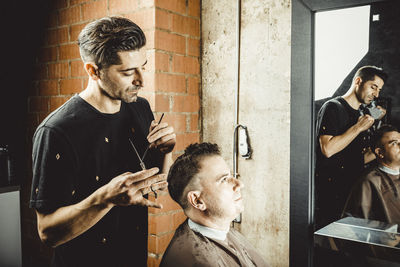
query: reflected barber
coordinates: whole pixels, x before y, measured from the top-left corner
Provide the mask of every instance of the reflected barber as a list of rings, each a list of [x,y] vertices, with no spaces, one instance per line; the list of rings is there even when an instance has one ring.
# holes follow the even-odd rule
[[[368,105],[378,97],[387,78],[387,74],[380,68],[373,66],[364,66],[359,68],[353,78],[351,86],[345,95],[334,98],[326,102],[321,108],[318,114],[316,127],[317,143],[317,153],[315,177],[316,207],[316,222],[317,228],[321,227],[340,218],[346,199],[355,181],[364,169],[364,164],[371,162],[375,157],[368,145],[367,130],[372,127],[375,121],[374,117],[368,114],[364,114],[360,109],[361,104]],[[378,120],[382,119],[386,112],[381,106],[376,107],[381,115],[376,118]]]
[[[88,77],[88,84],[85,90],[74,96],[45,119],[36,130],[33,140],[33,177],[30,206],[36,210],[38,231],[42,241],[55,248],[52,266],[147,266],[147,207],[162,208],[159,204],[149,200],[144,196],[152,191],[165,189],[167,185],[165,174],[172,163],[171,154],[176,142],[176,138],[173,128],[166,123],[157,123],[146,99],[138,96],[139,91],[144,85],[142,73],[147,62],[145,47],[146,39],[142,30],[130,20],[119,17],[106,17],[90,23],[81,31],[78,40],[83,65]],[[140,158],[135,154],[134,148],[141,156],[147,152],[146,158]],[[143,160],[148,169],[142,170]]]

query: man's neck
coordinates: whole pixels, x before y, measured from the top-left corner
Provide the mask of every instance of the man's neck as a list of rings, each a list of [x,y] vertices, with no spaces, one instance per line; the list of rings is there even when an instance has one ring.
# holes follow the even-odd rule
[[[396,163],[391,163],[380,161],[379,164],[381,166],[390,170],[388,170],[389,174],[391,172],[394,174],[395,173],[399,174],[398,173],[400,169],[400,165]]]
[[[226,238],[227,233],[229,232],[229,228],[225,230],[221,230],[205,226],[199,223],[192,221],[189,217],[188,223],[189,227],[194,231],[199,233],[206,237],[220,240],[224,241]]]
[[[361,104],[361,103],[357,98],[354,88],[350,88],[344,96],[343,94],[343,98],[353,109],[358,110]]]
[[[219,218],[211,218],[207,216],[202,213],[193,213],[189,211],[186,214],[192,221],[200,225],[210,228],[218,230],[223,231],[229,230],[231,222],[231,220],[223,220]]]
[[[112,99],[107,95],[103,93],[96,82],[90,79],[88,85],[85,90],[82,91],[79,95],[79,96],[91,105],[100,112],[103,113],[113,114],[114,113],[119,112],[121,105],[121,100],[118,100]]]

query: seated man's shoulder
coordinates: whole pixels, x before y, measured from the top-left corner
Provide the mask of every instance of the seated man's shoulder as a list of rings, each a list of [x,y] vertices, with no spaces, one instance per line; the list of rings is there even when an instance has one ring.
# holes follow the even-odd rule
[[[364,183],[368,183],[379,184],[381,183],[381,179],[382,175],[380,171],[379,171],[377,167],[375,167],[367,170],[361,177],[361,182]]]
[[[190,229],[188,225],[187,220],[177,228],[177,229],[164,255],[160,266],[164,267],[169,266],[220,266],[215,263],[218,261],[212,242],[202,235],[197,233]]]

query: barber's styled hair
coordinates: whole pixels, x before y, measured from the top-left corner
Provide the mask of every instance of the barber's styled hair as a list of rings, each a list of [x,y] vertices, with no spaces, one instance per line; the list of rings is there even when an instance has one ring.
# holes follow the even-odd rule
[[[353,78],[353,82],[357,77],[360,77],[362,79],[362,83],[373,80],[375,76],[376,76],[380,77],[385,83],[388,78],[387,72],[386,74],[383,70],[384,69],[375,66],[371,66],[367,65],[368,66],[364,66],[358,69]]]
[[[185,210],[188,206],[186,195],[187,194],[185,189],[189,188],[193,178],[199,172],[200,168],[200,163],[202,159],[207,156],[221,155],[218,145],[210,143],[205,142],[203,143],[197,143],[189,145],[185,150],[183,155],[179,156],[170,168],[167,179],[168,183],[168,189],[172,199],[182,206]]]
[[[374,153],[375,148],[382,148],[382,144],[381,140],[385,133],[395,131],[399,132],[397,128],[393,126],[388,124],[384,124],[376,131],[372,137],[371,143],[372,145],[372,147],[371,147]]]
[[[93,61],[97,65],[99,69],[106,68],[112,65],[122,64],[117,52],[135,50],[139,49],[146,44],[146,38],[141,28],[130,20],[122,17],[104,17],[86,25],[80,33],[78,39],[78,43],[82,60],[85,62]]]

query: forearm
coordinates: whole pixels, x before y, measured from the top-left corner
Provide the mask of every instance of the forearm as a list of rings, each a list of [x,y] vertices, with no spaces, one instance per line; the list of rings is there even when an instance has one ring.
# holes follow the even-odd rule
[[[328,158],[341,151],[347,147],[359,134],[360,132],[356,125],[351,126],[346,132],[340,135],[327,137],[328,136],[321,136],[319,140],[322,153]]]
[[[88,197],[80,202],[73,205],[62,207],[50,214],[44,214],[37,212],[38,228],[40,238],[45,243],[53,247],[63,244],[82,234],[98,222],[101,218],[107,214],[113,205],[104,203],[102,193],[102,188],[100,188]]]
[[[172,156],[172,152],[168,152],[170,153],[165,154],[163,162],[162,173],[164,173],[168,174],[169,170],[169,169],[171,166],[173,162]]]

